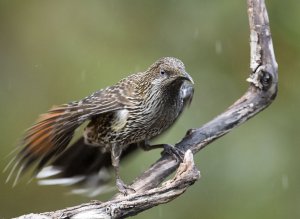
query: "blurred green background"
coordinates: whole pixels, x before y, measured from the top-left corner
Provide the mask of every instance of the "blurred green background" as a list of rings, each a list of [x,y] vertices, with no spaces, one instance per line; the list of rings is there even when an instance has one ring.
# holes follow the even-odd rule
[[[94,91],[114,83],[131,73],[144,70],[157,59],[164,56],[173,56],[182,59],[197,85],[193,103],[178,123],[168,134],[157,140],[159,142],[175,143],[183,136],[188,128],[198,127],[220,113],[244,93],[248,86],[246,80],[249,70],[249,33],[246,6],[246,0],[223,1],[219,0],[188,0],[144,1],[136,0],[118,1],[114,0],[72,1],[20,1],[0,0],[0,113],[1,117],[0,130],[0,170],[10,161],[7,156],[17,144],[24,130],[32,124],[40,113],[44,112],[54,104],[59,104],[82,98]],[[273,0],[267,2],[276,56],[279,66],[280,80],[278,97],[269,108],[229,134],[215,142],[195,156],[197,165],[203,177],[183,195],[170,203],[156,207],[138,215],[136,218],[257,218],[300,218],[299,100],[300,40],[300,2],[296,0],[285,1]],[[87,202],[90,198],[67,194],[69,189],[57,186],[42,187],[33,182],[27,184],[25,178],[14,188],[4,182],[8,174],[0,174],[0,218],[7,218],[27,213],[49,211]],[[159,157],[159,151],[140,153],[122,166],[121,173],[128,183]],[[93,198],[106,201],[113,193]]]

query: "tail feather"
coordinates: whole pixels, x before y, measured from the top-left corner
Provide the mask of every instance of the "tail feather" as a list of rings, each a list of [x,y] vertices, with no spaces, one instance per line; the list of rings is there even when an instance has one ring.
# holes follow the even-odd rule
[[[49,160],[56,156],[64,150],[72,139],[75,129],[85,121],[81,117],[83,116],[83,112],[78,110],[79,105],[78,107],[73,102],[72,105],[67,105],[67,104],[56,107],[54,107],[46,113],[41,115],[33,126],[25,132],[25,135],[20,145],[24,146],[18,153],[14,159],[16,161],[10,162],[8,167],[5,169],[7,169],[11,166],[13,162],[15,163],[11,168],[7,181],[11,179],[14,172],[16,172],[16,181],[22,173],[26,170],[36,162],[38,163],[37,170],[41,169]],[[15,170],[20,169],[17,171]]]
[[[40,185],[63,185],[67,186],[71,185],[75,185],[81,188],[72,190],[73,193],[91,196],[97,195],[106,191],[111,188],[106,184],[111,180],[110,174],[112,169],[111,160],[111,153],[109,152],[104,153],[97,147],[85,144],[84,140],[82,137],[65,150],[62,154],[52,161],[50,165],[43,168],[37,175]],[[132,144],[126,148],[122,155],[122,160],[138,148],[137,144]]]
[[[89,96],[79,101],[75,101],[68,104],[64,104],[59,106],[55,106],[46,113],[41,115],[36,122],[30,129],[26,131],[25,135],[20,145],[24,149],[20,149],[14,161],[9,163],[10,164],[7,169],[11,168],[11,171],[9,175],[8,180],[12,177],[13,173],[19,168],[16,175],[20,175],[24,171],[34,164],[37,164],[37,168],[38,170],[65,151],[73,136],[75,129],[88,119],[101,114],[120,110],[124,108],[124,103],[118,99],[118,95],[112,95],[110,87],[106,89],[97,91]]]

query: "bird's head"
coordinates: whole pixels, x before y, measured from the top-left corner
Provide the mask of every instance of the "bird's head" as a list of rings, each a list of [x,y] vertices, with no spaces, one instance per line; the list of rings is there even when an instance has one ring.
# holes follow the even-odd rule
[[[146,72],[146,77],[148,76],[150,79],[151,83],[154,87],[158,86],[162,88],[173,88],[177,87],[179,88],[183,83],[188,82],[192,85],[194,84],[192,77],[186,72],[185,67],[182,61],[176,58],[170,57],[164,57],[154,62],[156,63],[152,64]]]

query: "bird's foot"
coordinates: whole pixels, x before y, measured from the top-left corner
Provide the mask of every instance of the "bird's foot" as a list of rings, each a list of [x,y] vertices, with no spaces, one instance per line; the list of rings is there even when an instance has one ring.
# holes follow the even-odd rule
[[[116,185],[120,193],[121,193],[125,196],[127,196],[128,195],[136,192],[135,189],[134,189],[131,187],[127,185],[119,178],[117,179],[116,180]]]
[[[179,163],[183,162],[184,156],[184,152],[177,148],[173,146],[168,144],[164,144],[164,149],[162,153],[166,153],[170,155],[176,159],[176,162],[180,162]]]

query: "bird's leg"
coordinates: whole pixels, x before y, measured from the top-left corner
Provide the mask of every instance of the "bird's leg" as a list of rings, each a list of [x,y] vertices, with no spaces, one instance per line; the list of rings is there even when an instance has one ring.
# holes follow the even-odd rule
[[[176,159],[177,162],[182,162],[184,157],[184,152],[177,148],[169,144],[162,144],[150,145],[149,142],[145,141],[143,142],[141,142],[138,144],[143,150],[148,151],[155,149],[164,149],[162,153],[166,153],[172,156]]]
[[[111,153],[112,166],[114,167],[116,180],[116,185],[119,191],[120,192],[125,195],[128,195],[128,190],[135,192],[135,190],[129,186],[127,185],[121,180],[119,170],[119,164],[122,151],[121,147],[118,145],[113,143]]]
[[[171,145],[167,144],[162,144],[162,145],[164,149],[162,153],[166,153],[172,156],[176,159],[176,161],[181,163],[182,161],[183,163],[184,157],[184,152],[181,150]]]

